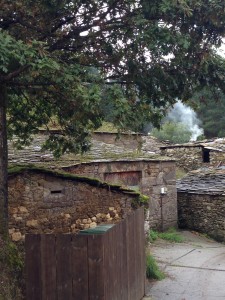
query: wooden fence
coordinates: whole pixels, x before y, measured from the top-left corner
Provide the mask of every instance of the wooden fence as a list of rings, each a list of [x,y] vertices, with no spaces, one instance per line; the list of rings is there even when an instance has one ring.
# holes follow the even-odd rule
[[[39,234],[35,235],[31,234],[26,235],[25,244],[26,256],[25,260],[26,270],[26,299],[29,300],[118,300],[140,300],[144,296],[145,282],[145,247],[144,224],[144,215],[143,208],[140,208],[126,218],[126,219],[115,225],[103,234],[80,234],[76,235],[68,234]]]

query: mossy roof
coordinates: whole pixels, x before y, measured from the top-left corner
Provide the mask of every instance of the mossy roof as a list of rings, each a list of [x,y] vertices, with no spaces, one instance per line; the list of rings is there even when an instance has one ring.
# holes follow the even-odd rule
[[[9,164],[18,165],[31,164],[42,167],[51,169],[56,168],[60,169],[64,167],[68,167],[73,165],[82,163],[99,162],[126,161],[136,161],[140,160],[151,161],[171,161],[174,159],[170,158],[161,156],[146,149],[143,151],[138,151],[130,149],[125,148],[125,146],[120,146],[112,144],[107,144],[100,141],[92,140],[92,146],[91,150],[83,155],[67,154],[64,155],[58,159],[55,159],[50,151],[42,151],[41,146],[44,142],[47,136],[44,134],[40,134],[34,136],[31,144],[19,150],[13,145],[13,141],[9,141],[8,145],[9,151],[8,160],[9,158]],[[151,144],[151,140],[149,137],[148,143]],[[147,148],[152,146],[150,144]]]
[[[41,173],[55,177],[63,179],[81,182],[86,183],[90,185],[95,186],[99,188],[106,188],[110,190],[128,194],[136,197],[140,197],[142,195],[141,194],[131,189],[125,188],[122,186],[108,183],[100,181],[99,179],[82,176],[76,175],[62,171],[52,170],[41,167],[39,167],[32,165],[13,165],[15,166],[10,166],[8,169],[8,174],[9,180],[11,176],[12,177],[23,174],[24,172],[37,173]]]

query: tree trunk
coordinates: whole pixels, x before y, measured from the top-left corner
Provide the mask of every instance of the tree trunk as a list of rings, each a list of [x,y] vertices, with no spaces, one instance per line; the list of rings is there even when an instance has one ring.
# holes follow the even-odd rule
[[[8,162],[7,139],[6,120],[6,88],[4,85],[0,85],[0,233],[5,237],[9,236],[8,235],[8,186],[7,182],[8,182],[7,176],[8,176],[7,170]]]

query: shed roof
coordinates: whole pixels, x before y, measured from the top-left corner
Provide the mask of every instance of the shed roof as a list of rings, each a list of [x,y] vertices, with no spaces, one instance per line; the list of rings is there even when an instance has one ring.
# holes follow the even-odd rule
[[[187,193],[202,194],[221,195],[225,195],[225,169],[224,167],[221,167],[217,168],[203,168],[193,171],[189,172],[185,177],[177,181],[177,189],[178,193]]]
[[[9,167],[8,171],[8,175],[9,179],[15,176],[17,176],[25,173],[35,173],[44,174],[58,178],[86,183],[90,185],[95,186],[99,188],[106,188],[110,190],[128,194],[137,197],[142,197],[142,201],[145,197],[147,201],[147,196],[143,196],[138,192],[128,188],[126,188],[120,185],[112,184],[107,183],[95,178],[93,178],[82,176],[76,175],[63,171],[59,171],[42,168],[31,165],[23,165],[25,166],[19,165],[21,166],[15,166]]]
[[[164,149],[181,148],[191,148],[200,147],[214,151],[225,152],[225,138],[216,138],[214,139],[206,140],[179,144],[162,145],[160,148],[160,149]]]

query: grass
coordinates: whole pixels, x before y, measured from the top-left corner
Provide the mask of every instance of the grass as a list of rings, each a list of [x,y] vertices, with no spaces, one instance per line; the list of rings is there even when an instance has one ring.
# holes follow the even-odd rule
[[[185,170],[179,167],[177,167],[176,170],[176,179],[182,179],[187,173]]]
[[[148,237],[148,241],[151,242],[153,242],[159,238],[165,240],[172,242],[179,243],[183,242],[184,240],[184,238],[177,232],[175,228],[171,228],[164,232],[159,232],[154,230],[150,230]]]
[[[147,254],[146,257],[146,277],[149,279],[154,279],[161,280],[165,278],[165,274],[160,270],[155,259],[154,258],[151,254]]]

